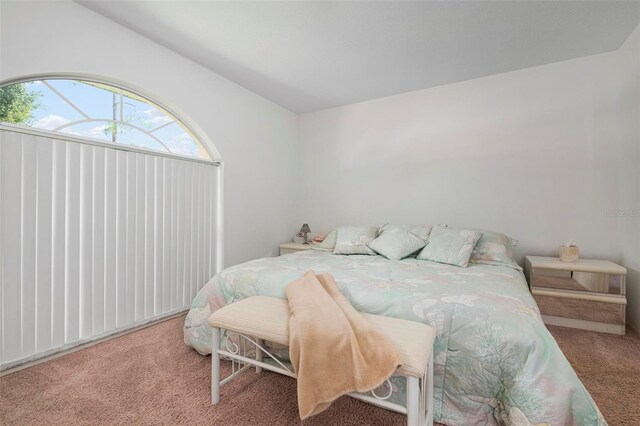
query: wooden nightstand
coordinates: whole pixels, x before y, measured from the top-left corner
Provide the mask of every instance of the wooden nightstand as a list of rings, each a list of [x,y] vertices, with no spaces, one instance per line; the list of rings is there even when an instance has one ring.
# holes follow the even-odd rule
[[[311,243],[307,244],[302,244],[290,242],[286,243],[282,243],[279,245],[280,251],[280,255],[288,254],[293,252],[309,250],[326,251],[330,251],[319,247],[319,245]]]
[[[543,320],[547,324],[624,335],[625,331],[626,297],[626,268],[609,261],[584,259],[574,262],[563,262],[553,257],[526,256],[525,261],[525,272],[533,295],[541,311]]]

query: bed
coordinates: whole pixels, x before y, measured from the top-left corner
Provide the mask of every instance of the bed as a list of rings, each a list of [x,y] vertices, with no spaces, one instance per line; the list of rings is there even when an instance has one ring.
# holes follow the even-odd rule
[[[438,330],[434,350],[434,416],[436,421],[449,425],[476,425],[493,424],[520,425],[540,424],[561,425],[605,425],[605,420],[543,323],[521,270],[504,266],[472,264],[464,268],[409,258],[394,262],[381,256],[358,255],[344,256],[318,251],[303,251],[278,257],[259,259],[225,269],[204,286],[194,300],[185,322],[184,341],[202,354],[210,353],[211,330],[205,319],[221,306],[255,295],[263,295],[284,298],[284,286],[309,270],[332,273],[341,290],[358,311],[423,322]],[[393,400],[402,402],[401,386],[394,386]]]

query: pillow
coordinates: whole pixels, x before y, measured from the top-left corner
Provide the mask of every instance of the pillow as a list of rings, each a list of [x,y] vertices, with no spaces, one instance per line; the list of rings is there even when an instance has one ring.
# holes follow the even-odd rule
[[[424,247],[426,245],[426,241],[413,233],[401,228],[394,228],[396,229],[387,230],[369,244],[370,248],[379,254],[391,260],[399,260],[412,254]]]
[[[377,226],[380,234],[397,229],[402,229],[410,232],[416,235],[426,241],[431,230],[431,225],[421,224],[423,225],[397,225],[386,224]],[[333,251],[336,244],[337,230],[332,230],[318,246],[321,248]]]
[[[336,244],[336,242],[337,230],[332,230],[326,237],[323,241],[323,242],[319,244],[319,247],[324,249],[333,250]]]
[[[463,267],[467,267],[472,252],[477,242],[481,238],[482,233],[474,230],[437,227],[431,231],[426,247],[418,254],[417,259],[426,260],[459,266]]]
[[[520,270],[522,269],[513,258],[513,248],[517,246],[518,241],[511,238],[504,234],[496,232],[476,229],[475,230],[484,233],[477,243],[471,255],[470,262],[476,264],[484,264],[511,267]]]
[[[373,255],[376,253],[368,247],[368,244],[372,242],[377,236],[378,226],[345,226],[337,228],[337,234],[335,247],[333,253],[336,254],[345,254],[349,255],[358,254]]]
[[[401,229],[409,232],[417,236],[426,241],[432,228],[431,225],[422,224],[418,225],[400,225],[384,224],[380,229],[380,235],[397,229]]]

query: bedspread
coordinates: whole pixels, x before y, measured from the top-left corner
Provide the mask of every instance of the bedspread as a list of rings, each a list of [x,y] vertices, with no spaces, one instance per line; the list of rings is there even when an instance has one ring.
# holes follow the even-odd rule
[[[184,342],[203,354],[209,354],[211,331],[205,320],[212,312],[228,303],[256,295],[285,298],[284,289],[288,283],[299,278],[307,271],[332,273],[341,291],[358,311],[422,322],[435,328],[437,336],[434,346],[434,420],[449,425],[478,425],[493,424],[520,425],[540,424],[561,425],[602,425],[606,423],[595,404],[544,325],[521,271],[507,267],[484,265],[473,265],[463,268],[414,259],[391,261],[379,256],[344,256],[318,251],[304,251],[273,258],[260,259],[225,269],[208,282],[194,299],[184,326]],[[402,386],[394,386],[394,400],[403,401]]]

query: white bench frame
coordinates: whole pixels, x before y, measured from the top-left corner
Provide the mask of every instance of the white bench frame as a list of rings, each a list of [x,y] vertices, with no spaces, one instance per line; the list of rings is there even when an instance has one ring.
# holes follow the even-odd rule
[[[263,340],[232,331],[219,328],[212,327],[211,389],[211,405],[219,404],[220,398],[220,387],[253,366],[258,374],[264,369],[291,377],[296,378],[295,373],[266,349]],[[433,426],[433,353],[431,349],[427,368],[422,378],[406,376],[406,406],[387,401],[392,394],[390,381],[386,381],[389,391],[388,395],[378,396],[373,389],[370,394],[350,393],[349,396],[380,407],[407,415],[407,426]],[[232,363],[232,373],[222,380],[220,376],[220,361],[221,357],[229,358]],[[274,361],[275,365],[263,361],[265,354]],[[253,348],[255,352],[255,358],[250,357],[250,352]],[[232,336],[236,336],[237,343],[233,341]]]

